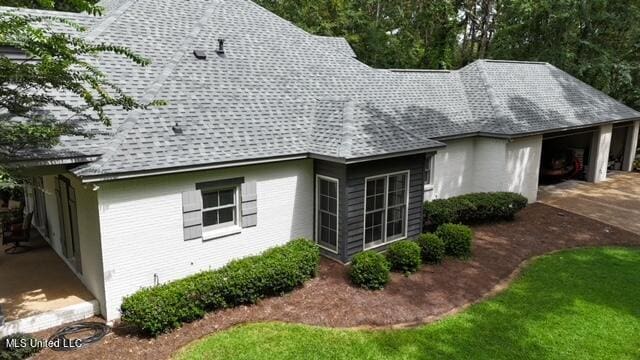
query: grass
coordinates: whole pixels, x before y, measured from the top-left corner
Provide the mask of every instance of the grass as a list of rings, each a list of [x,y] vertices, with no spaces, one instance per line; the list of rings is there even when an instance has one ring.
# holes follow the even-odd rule
[[[640,359],[640,249],[594,248],[560,252],[539,258],[504,292],[493,299],[471,307],[466,311],[433,324],[412,329],[377,331],[342,330],[277,323],[264,323],[244,325],[205,338],[191,344],[177,354],[178,359],[455,359]]]

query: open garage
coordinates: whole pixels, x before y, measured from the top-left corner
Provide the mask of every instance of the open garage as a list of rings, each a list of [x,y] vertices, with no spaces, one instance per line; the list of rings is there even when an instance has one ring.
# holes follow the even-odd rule
[[[543,141],[541,158],[540,183],[544,185],[557,183],[567,180],[587,180],[590,161],[592,157],[592,151],[594,135],[598,129],[596,128],[589,128],[572,131],[568,131],[544,134]]]
[[[638,132],[638,121],[619,123],[544,134],[541,155],[539,184],[544,185],[554,184],[568,180],[576,180],[598,182],[607,178],[607,172],[614,170],[631,171],[637,154]]]

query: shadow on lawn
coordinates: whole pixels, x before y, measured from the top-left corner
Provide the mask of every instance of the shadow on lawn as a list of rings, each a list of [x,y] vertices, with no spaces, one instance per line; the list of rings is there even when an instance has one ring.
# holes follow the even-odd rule
[[[489,359],[502,358],[549,358],[558,356],[556,348],[538,341],[540,334],[533,334],[531,329],[542,324],[552,330],[554,321],[582,316],[576,306],[577,302],[597,305],[640,319],[640,279],[636,276],[640,270],[640,251],[625,252],[610,248],[563,252],[542,259],[523,273],[525,277],[513,284],[508,291],[491,301],[477,305],[456,317],[428,326],[413,330],[370,332],[371,343],[377,346],[376,351],[386,357],[402,357],[407,352],[423,354],[419,358]]]

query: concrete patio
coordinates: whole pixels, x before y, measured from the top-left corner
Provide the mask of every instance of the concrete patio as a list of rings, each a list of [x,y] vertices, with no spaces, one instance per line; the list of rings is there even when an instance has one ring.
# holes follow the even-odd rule
[[[539,202],[594,219],[635,233],[640,235],[640,172],[612,172],[604,182],[592,183],[577,181],[567,181],[559,184],[540,187],[538,197]]]
[[[0,335],[17,331],[35,331],[70,321],[77,320],[91,316],[98,311],[97,301],[65,263],[39,235],[30,243],[33,247],[30,251],[13,255],[5,254],[3,246],[0,250],[0,305],[4,318],[4,325],[0,327]]]

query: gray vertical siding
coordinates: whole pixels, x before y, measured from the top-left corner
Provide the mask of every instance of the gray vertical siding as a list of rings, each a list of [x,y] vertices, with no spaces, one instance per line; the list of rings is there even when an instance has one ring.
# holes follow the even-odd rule
[[[348,261],[355,255],[363,250],[364,204],[364,196],[365,178],[367,177],[402,171],[409,170],[409,194],[407,234],[409,239],[421,233],[423,213],[422,209],[424,186],[424,154],[414,155],[347,165],[347,184],[346,188],[347,210],[346,214],[347,228],[345,253],[341,255]],[[384,250],[387,245],[376,248],[378,250]]]
[[[338,254],[321,249],[322,255],[344,262],[349,262],[354,255],[363,250],[364,202],[365,178],[390,173],[409,170],[409,194],[407,234],[409,238],[414,237],[422,232],[423,216],[422,210],[424,186],[424,154],[420,154],[366,162],[347,165],[320,160],[314,160],[315,174],[339,179],[339,207]],[[381,251],[386,249],[386,245],[375,249]],[[315,192],[314,194],[314,212],[315,210]]]

